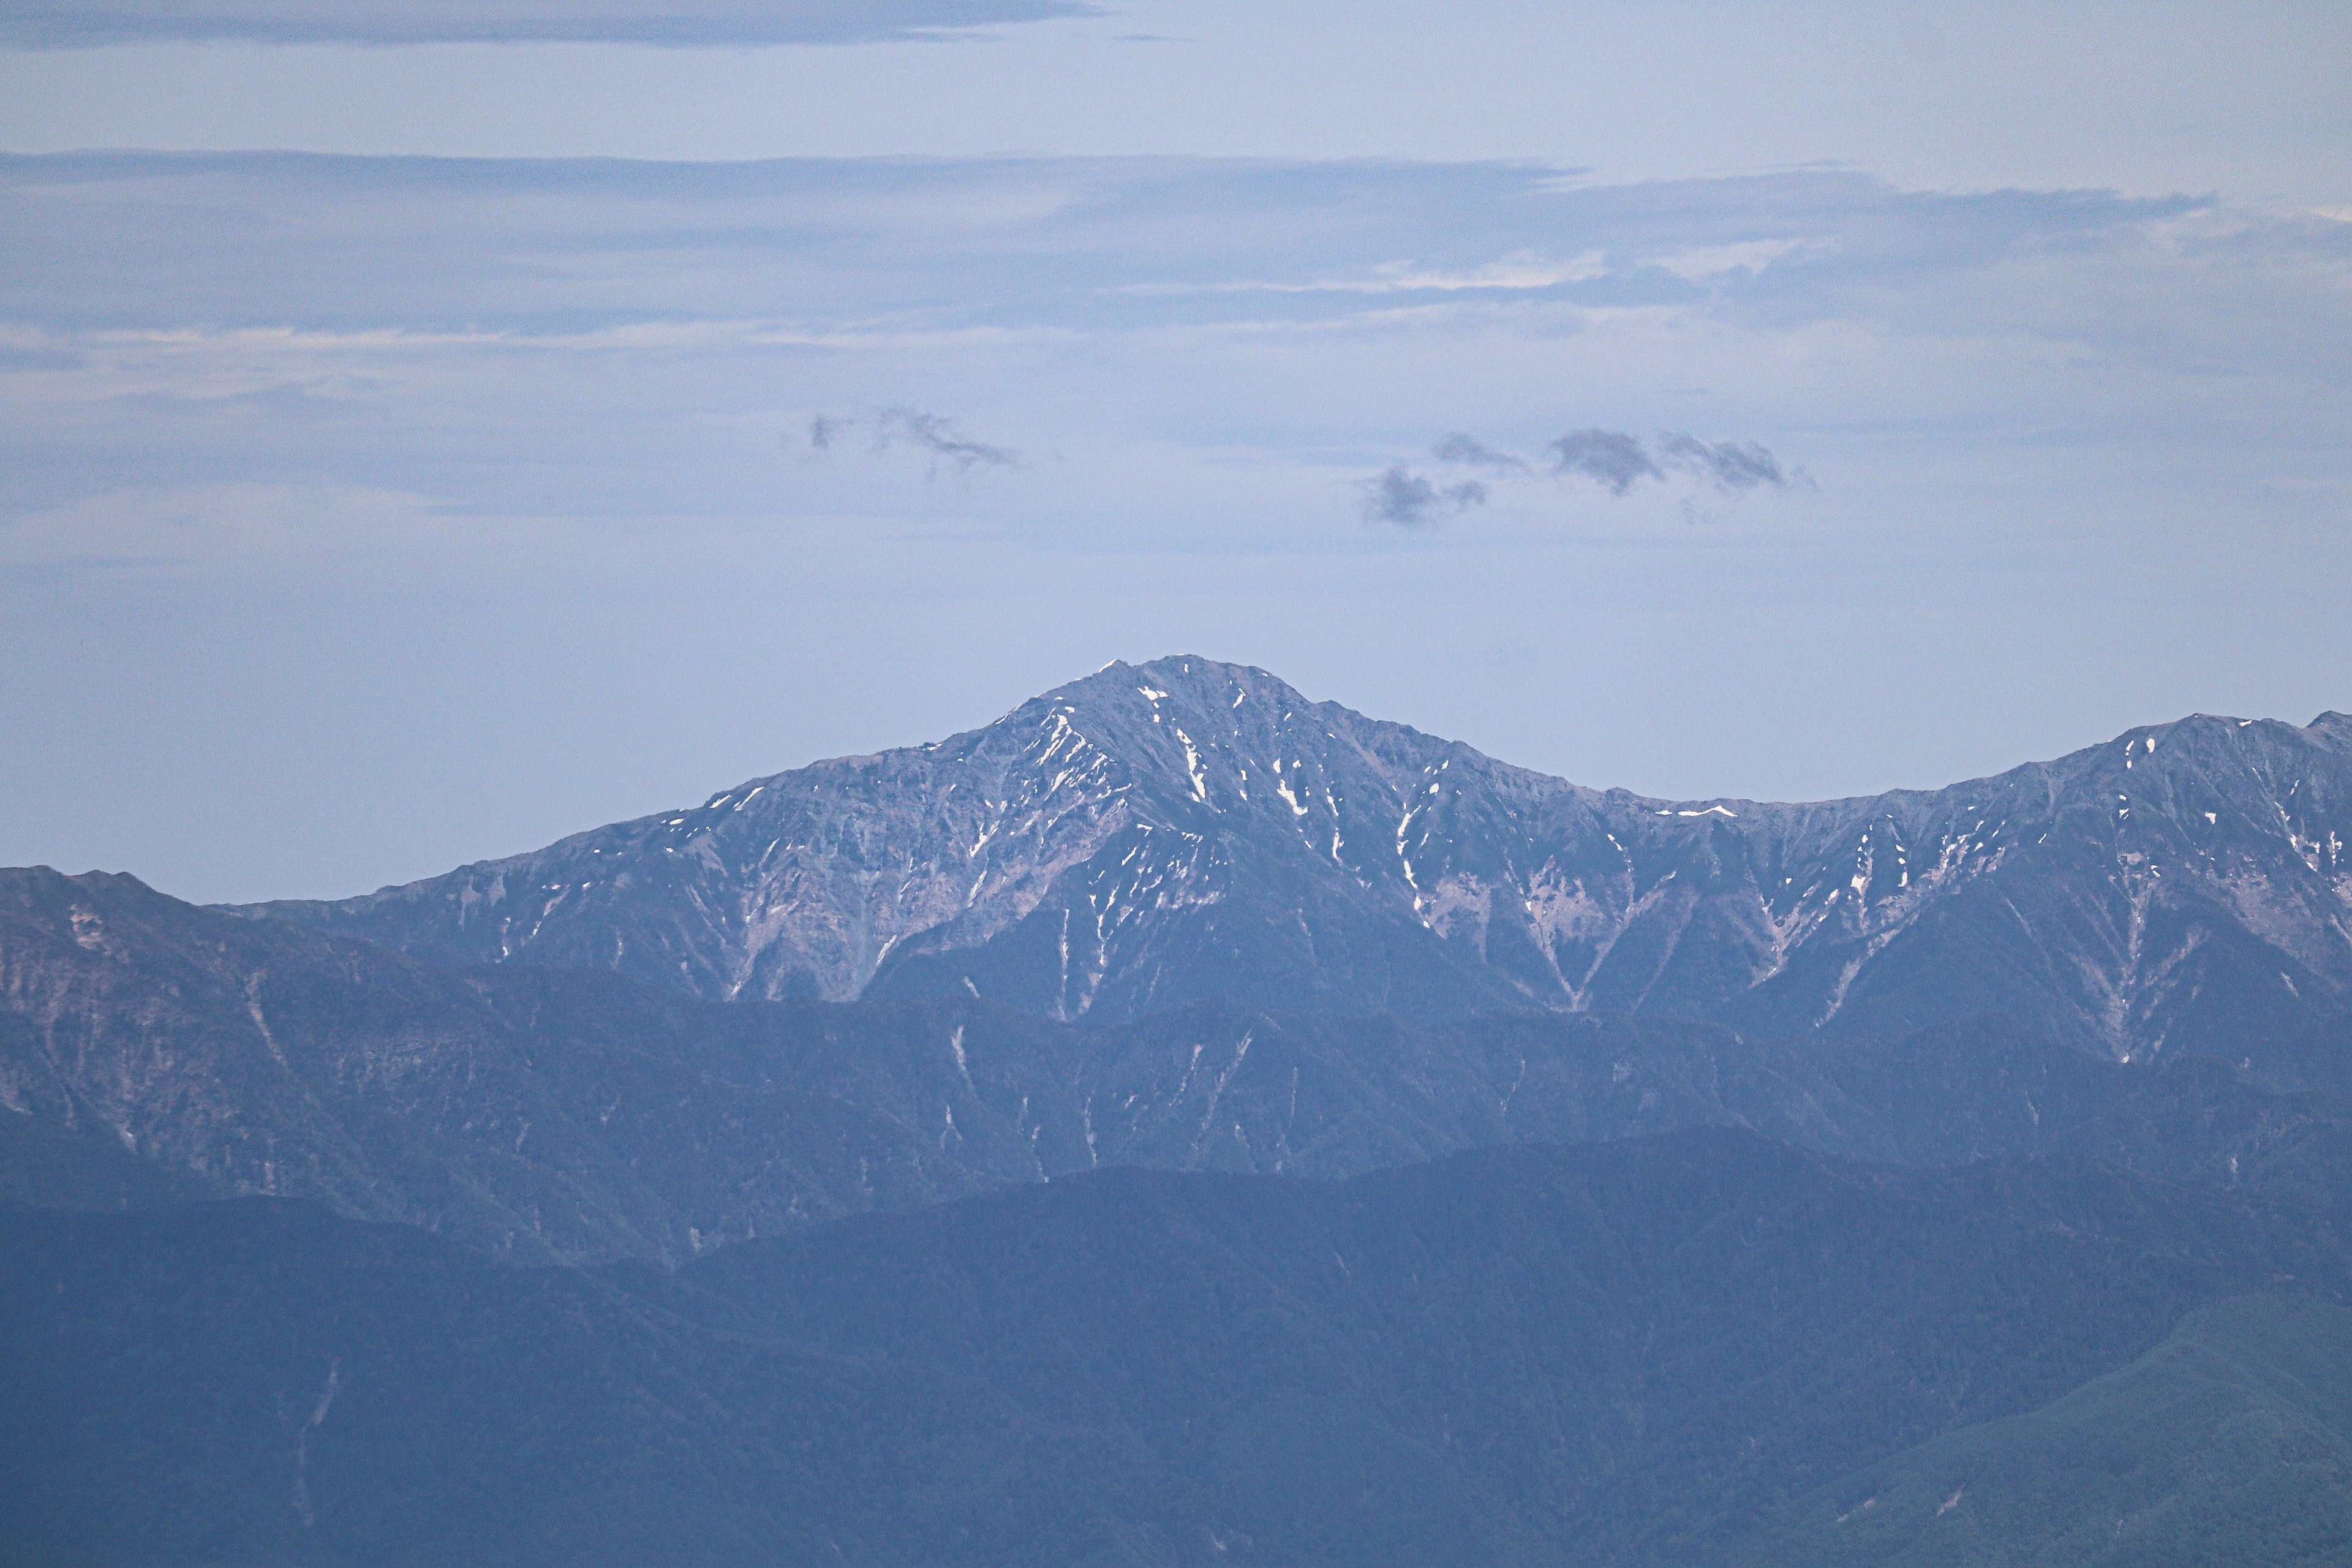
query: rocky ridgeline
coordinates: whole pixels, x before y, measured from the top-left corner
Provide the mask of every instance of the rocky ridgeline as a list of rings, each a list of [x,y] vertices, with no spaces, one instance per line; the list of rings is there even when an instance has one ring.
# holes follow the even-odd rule
[[[1192,658],[1110,667],[944,742],[818,764],[749,783],[699,805],[573,836],[544,849],[352,900],[245,907],[443,962],[608,969],[708,999],[980,996],[1054,1019],[1122,1020],[1209,998],[1282,1009],[1389,1010],[1421,1017],[1527,1008],[1707,1018],[1756,1031],[1905,1029],[1989,1009],[2121,1058],[2275,1035],[2352,1005],[2352,719],[2326,713],[2308,726],[2198,716],[1953,787],[1812,804],[1663,800],[1574,785],[1298,693],[1264,671]]]

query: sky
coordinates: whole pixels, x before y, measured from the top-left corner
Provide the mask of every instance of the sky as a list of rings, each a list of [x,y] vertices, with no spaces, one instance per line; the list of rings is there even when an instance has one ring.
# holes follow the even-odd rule
[[[0,18],[0,863],[122,870],[199,900],[350,894],[706,796],[751,775],[965,730],[1108,660],[1188,652],[1266,667],[1305,690],[1585,783],[1681,797],[1812,798],[1953,782],[2198,710],[2304,721],[2352,699],[2352,15],[2323,5],[1971,7],[1108,4],[1022,0],[441,4],[362,0],[16,0]]]

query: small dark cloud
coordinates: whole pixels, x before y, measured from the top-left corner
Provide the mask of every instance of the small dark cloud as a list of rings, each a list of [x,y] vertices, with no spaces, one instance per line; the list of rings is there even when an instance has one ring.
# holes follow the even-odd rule
[[[1554,471],[1560,476],[1589,478],[1616,496],[1624,496],[1637,483],[1644,479],[1663,480],[1665,475],[1637,437],[1622,432],[1589,428],[1570,432],[1549,444],[1548,449],[1555,456]]]
[[[1362,512],[1366,521],[1411,528],[1433,525],[1444,515],[1485,505],[1490,498],[1487,485],[1468,479],[1444,486],[1400,463],[1362,482]]]
[[[76,47],[149,39],[235,39],[284,43],[338,41],[396,44],[450,42],[604,41],[684,47],[775,44],[840,44],[943,37],[975,27],[1105,14],[1087,0],[668,0],[658,6],[606,0],[16,0],[0,10],[0,45],[30,47]]]
[[[929,456],[934,470],[943,462],[967,473],[977,467],[1018,468],[1022,464],[1018,451],[970,438],[960,431],[952,418],[904,406],[891,406],[863,416],[815,415],[810,421],[806,434],[811,449],[819,454],[831,451],[849,431],[862,426],[870,431],[872,450],[880,454],[899,447],[911,447]]]
[[[875,417],[875,447],[883,451],[898,441],[907,442],[967,472],[975,466],[1018,467],[1019,456],[1013,450],[971,440],[958,433],[950,418],[903,407],[884,408]]]
[[[1526,471],[1530,465],[1516,455],[1492,448],[1465,433],[1454,432],[1449,434],[1433,447],[1432,455],[1438,461],[1460,466],[1479,468],[1497,472]]]
[[[1618,498],[1646,483],[1664,485],[1680,476],[1730,496],[1762,489],[1812,488],[1811,477],[1801,468],[1787,468],[1762,444],[1739,441],[1707,442],[1683,432],[1662,433],[1651,442],[1628,432],[1590,427],[1569,432],[1547,445],[1549,476],[1559,479],[1588,479]],[[1361,483],[1366,519],[1412,527],[1432,524],[1444,514],[1489,503],[1489,484],[1475,479],[1446,486],[1401,463]],[[1538,471],[1528,460],[1459,431],[1447,434],[1430,449],[1433,459],[1453,468],[1484,469],[1497,484],[1534,477]],[[1685,497],[1685,515],[1696,519],[1696,501]]]
[[[1802,469],[1785,471],[1772,453],[1758,443],[1731,441],[1710,444],[1682,433],[1661,434],[1655,444],[1659,461],[1668,467],[1694,475],[1731,494],[1764,487],[1785,489],[1791,482],[1809,483],[1809,478]]]

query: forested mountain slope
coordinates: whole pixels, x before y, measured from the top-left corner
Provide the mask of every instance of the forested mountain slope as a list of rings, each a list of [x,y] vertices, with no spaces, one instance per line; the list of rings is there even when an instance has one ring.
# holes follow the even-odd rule
[[[0,1211],[0,1557],[39,1563],[272,1562],[292,1564],[1256,1564],[1280,1568],[1513,1564],[1814,1564],[1811,1496],[1884,1497],[1897,1542],[2009,1542],[2016,1556],[1921,1555],[1903,1561],[2103,1562],[2116,1499],[2201,1521],[2207,1560],[2273,1568],[2347,1528],[2342,1447],[2305,1444],[2279,1479],[2312,1482],[2296,1531],[2273,1536],[2245,1475],[2166,1467],[2216,1426],[2179,1421],[2177,1369],[2147,1368],[2187,1312],[2262,1292],[2294,1314],[2237,1406],[2296,1412],[2305,1438],[2340,1433],[2340,1309],[2352,1279],[2338,1213],[2297,1198],[2160,1183],[2066,1159],[1928,1173],[1847,1165],[1729,1131],[1598,1146],[1488,1150],[1344,1183],[1118,1170],[728,1247],[680,1272],[499,1268],[414,1229],[356,1225],[305,1205],[254,1199],[123,1215]],[[2076,1419],[2069,1396],[2161,1447],[2074,1498],[2035,1468]],[[1953,1470],[1955,1444],[1974,1445],[1959,1500],[1938,1513],[1913,1502]]]

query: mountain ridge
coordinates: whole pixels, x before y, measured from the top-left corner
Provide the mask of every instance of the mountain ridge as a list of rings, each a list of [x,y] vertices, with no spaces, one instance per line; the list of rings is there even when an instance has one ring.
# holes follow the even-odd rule
[[[706,800],[357,898],[224,907],[352,933],[442,962],[611,968],[699,996],[832,999],[970,993],[1055,1018],[1126,1018],[1212,996],[1291,1009],[1387,1010],[1421,1016],[1529,1007],[1712,1018],[1744,1029],[1898,1028],[1990,1010],[2125,1059],[2183,1044],[2222,1051],[2231,1037],[2352,1010],[2352,716],[2330,710],[2306,726],[2198,714],[1975,781],[1814,803],[1662,799],[1570,784],[1297,692],[1260,668],[1182,656],[1100,669],[946,740],[767,774]]]
[[[837,1003],[706,1002],[611,973],[500,965],[450,969],[348,937],[196,909],[120,875],[0,870],[0,1195],[85,1207],[141,1206],[193,1190],[307,1196],[359,1217],[422,1223],[494,1258],[675,1259],[852,1213],[895,1210],[1120,1163],[1160,1169],[1341,1177],[1494,1143],[1586,1142],[1700,1126],[1743,1126],[1803,1148],[1920,1166],[2074,1151],[2145,1173],[2213,1184],[2328,1192],[2352,1185],[2352,1097],[2279,1089],[2234,1063],[2189,1054],[2124,1065],[1990,1019],[1902,1035],[1754,1040],[1717,1024],[1527,1011],[1449,1019],[1274,1012],[1227,1002],[1200,1002],[1137,1021],[1064,1024],[965,994]],[[2320,1037],[2300,1058],[2342,1057],[2344,1040]]]

